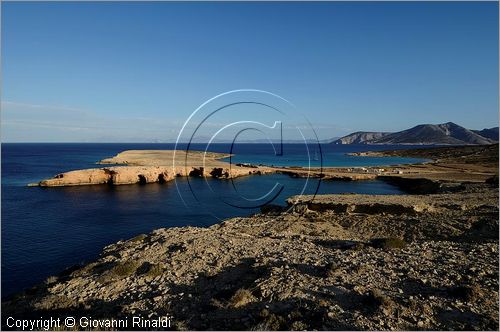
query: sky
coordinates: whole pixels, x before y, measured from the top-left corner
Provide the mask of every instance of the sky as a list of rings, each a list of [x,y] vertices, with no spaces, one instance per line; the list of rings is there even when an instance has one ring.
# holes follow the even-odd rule
[[[354,131],[398,131],[423,123],[441,123],[451,121],[468,128],[479,129],[498,126],[498,2],[443,2],[397,3],[393,2],[237,3],[154,2],[144,3],[118,2],[3,2],[1,6],[1,63],[2,67],[1,122],[2,142],[174,142],[186,119],[204,102],[224,92],[239,89],[256,89],[271,92],[293,103],[295,111],[305,116],[321,139],[342,136]],[[248,105],[235,120],[253,120],[254,110]],[[214,128],[224,123],[223,117],[211,123]],[[287,138],[297,139],[291,131]]]

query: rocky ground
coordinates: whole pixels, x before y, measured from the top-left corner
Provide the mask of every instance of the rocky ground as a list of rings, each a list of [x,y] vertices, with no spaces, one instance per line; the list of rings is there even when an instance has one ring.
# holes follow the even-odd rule
[[[499,147],[498,143],[489,145],[461,146],[454,146],[430,148],[395,150],[351,153],[352,155],[361,156],[397,156],[421,158],[425,158],[432,161],[423,164],[401,165],[396,167],[403,174],[387,174],[385,175],[407,178],[423,178],[444,181],[476,181],[480,182],[498,173]],[[395,168],[386,168],[389,170]]]
[[[173,329],[216,329],[297,330],[309,329],[376,330],[398,329],[447,330],[498,330],[498,259],[498,181],[489,183],[464,183],[431,195],[372,196],[360,195],[332,195],[320,196],[311,201],[310,197],[292,198],[288,209],[272,206],[263,207],[263,213],[246,218],[234,218],[208,228],[189,227],[162,229],[108,246],[97,261],[67,271],[2,303],[3,327],[7,316],[26,317],[84,315],[96,318],[114,318],[135,315],[150,317],[172,315]]]

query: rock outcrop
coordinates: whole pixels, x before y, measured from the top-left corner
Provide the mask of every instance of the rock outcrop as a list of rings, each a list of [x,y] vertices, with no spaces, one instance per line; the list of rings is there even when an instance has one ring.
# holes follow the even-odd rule
[[[99,259],[83,266],[76,266],[2,302],[2,323],[4,330],[7,317],[28,318],[91,317],[96,319],[142,317],[172,317],[172,328],[192,330],[426,330],[498,330],[498,189],[488,184],[464,184],[461,192],[445,194],[413,196],[326,195],[316,197],[315,201],[302,204],[308,198],[291,198],[297,209],[273,207],[263,208],[264,213],[245,218],[233,218],[208,228],[189,227],[160,229],[106,246]]]
[[[194,151],[187,153],[183,151],[162,150],[131,150],[120,153],[115,157],[102,160],[97,164],[120,164],[125,165],[71,171],[59,174],[50,179],[40,181],[37,185],[44,187],[88,185],[108,184],[113,185],[159,183],[170,181],[177,177],[209,177],[225,179],[255,174],[263,174],[271,172],[271,169],[264,167],[257,167],[253,168],[231,165],[219,160],[228,156],[224,154]],[[175,163],[173,162],[175,153]]]
[[[114,167],[79,170],[62,173],[57,175],[53,178],[40,181],[38,185],[44,187],[66,186],[87,185],[107,184],[112,185],[138,184],[157,183],[162,183],[173,180],[176,177],[186,177],[184,176],[198,177],[231,178],[253,174],[261,174],[267,170],[258,169],[254,170],[242,169],[241,168],[217,167],[207,170],[203,167],[192,167],[186,168],[182,167],[150,166],[118,166]]]

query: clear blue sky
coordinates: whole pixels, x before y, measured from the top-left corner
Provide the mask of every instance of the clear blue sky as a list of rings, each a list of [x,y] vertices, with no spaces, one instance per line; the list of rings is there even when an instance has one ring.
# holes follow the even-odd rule
[[[498,3],[431,3],[336,3],[115,3],[14,3],[2,2],[2,137],[4,141],[129,141],[172,140],[189,114],[206,100],[222,92],[242,88],[253,88],[274,92],[293,102],[318,129],[320,138],[340,136],[356,130],[390,131],[402,130],[421,123],[439,123],[451,121],[472,129],[498,126]]]

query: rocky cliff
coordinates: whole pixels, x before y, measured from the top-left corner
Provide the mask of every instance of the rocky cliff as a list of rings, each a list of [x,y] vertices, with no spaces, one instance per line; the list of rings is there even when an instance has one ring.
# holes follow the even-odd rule
[[[124,165],[71,171],[58,174],[50,179],[46,179],[31,185],[46,187],[105,184],[114,185],[156,183],[163,183],[172,180],[176,177],[183,177],[187,176],[196,177],[231,178],[253,174],[263,174],[271,172],[271,169],[264,167],[248,167],[229,164],[219,160],[229,155],[209,152],[190,151],[188,154],[184,151],[162,150],[129,150],[118,154],[114,157],[101,160],[98,164],[119,164]]]

